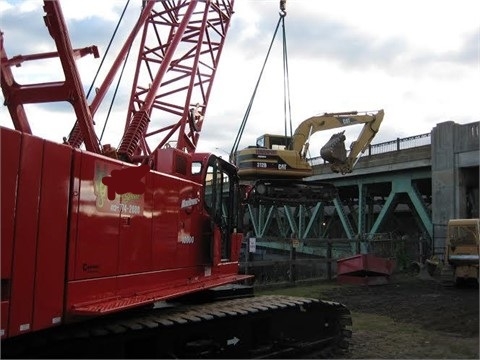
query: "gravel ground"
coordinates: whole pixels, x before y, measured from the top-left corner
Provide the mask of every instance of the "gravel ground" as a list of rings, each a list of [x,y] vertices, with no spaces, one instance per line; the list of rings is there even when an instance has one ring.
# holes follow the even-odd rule
[[[345,285],[337,286],[322,292],[322,297],[343,303],[351,310],[353,321],[353,334],[349,353],[343,357],[353,358],[479,358],[478,347],[479,341],[479,293],[478,286],[461,288],[444,286],[435,280],[423,280],[417,277],[405,275],[393,276],[389,285],[363,286]],[[368,321],[361,326],[355,326],[356,321]],[[375,325],[376,319],[381,319],[379,327]]]

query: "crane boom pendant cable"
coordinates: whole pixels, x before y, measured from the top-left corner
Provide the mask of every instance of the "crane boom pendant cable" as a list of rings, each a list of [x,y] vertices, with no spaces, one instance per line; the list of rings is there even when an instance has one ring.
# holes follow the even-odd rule
[[[94,87],[96,80],[99,75],[114,39],[116,35],[120,25],[123,19],[130,2],[130,0],[127,1],[124,7],[121,15],[117,23],[113,33],[106,48],[105,52],[98,67],[95,75],[92,81],[88,91],[86,95],[86,99],[88,99]],[[104,133],[106,125],[108,121],[108,114],[107,118],[103,127],[102,133],[99,139],[97,139],[100,143]],[[75,124],[70,133],[69,138],[74,131],[76,126],[78,126],[76,121]],[[108,113],[109,114],[111,109],[111,105]],[[112,99],[113,104],[114,99]],[[115,93],[116,95],[116,90]]]

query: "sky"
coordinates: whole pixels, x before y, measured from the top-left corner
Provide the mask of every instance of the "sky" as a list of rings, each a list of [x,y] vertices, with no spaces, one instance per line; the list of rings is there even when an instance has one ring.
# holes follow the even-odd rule
[[[331,112],[385,110],[385,117],[373,144],[405,137],[428,133],[439,123],[450,120],[463,125],[480,120],[480,0],[361,0],[288,0],[285,20],[290,86],[291,117],[293,129],[310,116]],[[197,150],[211,152],[226,157],[230,151],[251,98],[279,18],[279,0],[235,0],[235,10],[220,61]],[[265,133],[284,134],[285,124],[282,57],[282,36],[278,33],[250,112],[239,149],[254,144],[257,137]],[[42,0],[0,0],[0,28],[4,35],[4,43],[8,57],[55,50],[43,21]],[[74,47],[97,45],[102,55],[125,4],[124,0],[62,1],[63,11]],[[58,142],[69,133],[74,121],[73,111],[68,104],[46,105],[27,105],[27,112],[34,134]],[[13,70],[19,83],[48,81],[55,77],[54,61],[31,62]],[[100,61],[90,56],[77,61],[85,89],[89,87]],[[331,135],[332,131],[323,131],[311,136],[310,157],[319,156],[319,150]],[[120,30],[119,35],[125,34],[138,16],[141,1],[131,1],[124,30]],[[103,142],[115,145],[120,141],[123,126],[108,127]],[[0,126],[13,127],[7,109],[3,106],[0,111]],[[353,126],[346,129],[347,142],[355,140],[362,126]],[[107,109],[97,112],[96,127],[97,134],[101,133]],[[115,108],[113,115],[125,119],[127,106],[121,104]]]

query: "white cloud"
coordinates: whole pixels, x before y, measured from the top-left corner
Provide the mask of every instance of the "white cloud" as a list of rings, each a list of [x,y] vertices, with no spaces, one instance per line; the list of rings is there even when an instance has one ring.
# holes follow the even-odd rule
[[[67,20],[82,20],[95,17],[99,17],[105,20],[114,22],[116,23],[125,4],[125,1],[109,1],[87,0],[83,0],[81,1],[66,1],[62,2],[63,14]]]
[[[444,0],[427,0],[419,1],[341,0],[333,2],[306,0],[287,1],[286,27],[287,31],[293,127],[314,114],[340,111],[385,109],[385,120],[373,143],[428,132],[439,122],[451,120],[461,124],[480,120],[478,99],[480,36],[480,2],[473,0],[452,1]],[[278,0],[236,0],[233,19],[213,88],[198,150],[224,154],[218,148],[229,151],[248,105],[278,19]],[[263,133],[283,133],[284,129],[281,54],[280,42],[276,41],[245,130],[241,147],[253,144],[256,138]],[[2,21],[6,50],[10,56],[38,51],[52,45],[43,23],[40,1],[27,0],[23,2],[0,1],[0,10],[7,15]],[[64,1],[62,5],[76,47],[97,44],[103,52],[124,5],[123,1],[98,1],[94,2]],[[39,65],[31,63],[14,70],[21,80],[44,80],[59,72],[46,64]],[[99,61],[88,57],[78,61],[86,89],[90,83]],[[123,126],[110,124],[108,137],[118,136]],[[47,116],[43,109],[36,114],[34,106],[29,112],[32,121]],[[116,124],[123,124],[127,105],[116,109],[116,116],[122,119]],[[317,155],[323,140],[318,139],[311,147],[313,155]],[[126,17],[131,24],[138,15],[139,5]],[[41,129],[45,136],[52,135],[55,128],[53,124],[51,130]],[[19,26],[14,17],[29,18]],[[1,116],[0,123],[8,126],[8,116]],[[104,112],[99,112],[100,123],[103,127]],[[124,93],[131,89],[126,83]],[[319,138],[330,137],[323,133]]]

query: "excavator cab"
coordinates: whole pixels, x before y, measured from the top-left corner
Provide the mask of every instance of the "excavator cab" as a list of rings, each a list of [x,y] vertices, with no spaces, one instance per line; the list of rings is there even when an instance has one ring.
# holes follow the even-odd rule
[[[273,135],[269,134],[265,134],[257,138],[256,145],[257,148],[262,148],[278,150],[283,150],[287,148],[291,142],[291,137],[289,136]]]

